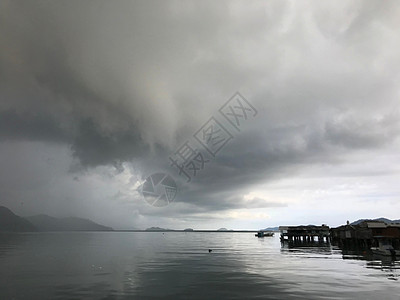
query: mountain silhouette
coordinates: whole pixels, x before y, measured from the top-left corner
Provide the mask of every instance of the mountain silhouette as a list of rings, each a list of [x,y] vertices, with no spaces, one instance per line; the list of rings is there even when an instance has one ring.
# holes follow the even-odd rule
[[[63,218],[56,218],[42,214],[23,218],[14,214],[11,210],[4,206],[0,206],[0,232],[21,232],[44,231],[113,231],[111,227],[104,226],[87,219],[73,217]]]
[[[400,223],[400,219],[396,220],[391,220],[386,218],[380,217],[382,218],[370,219],[360,219],[351,223],[350,225],[357,225],[364,221],[378,221],[385,222],[387,224],[396,223]]]
[[[37,231],[37,229],[32,223],[28,221],[23,218],[16,215],[9,209],[7,207],[1,206],[0,207],[0,232],[26,232]]]
[[[61,218],[57,218],[42,214],[28,217],[25,218],[30,222],[40,231],[112,231],[113,229],[109,227],[98,224],[90,220],[75,217]]]

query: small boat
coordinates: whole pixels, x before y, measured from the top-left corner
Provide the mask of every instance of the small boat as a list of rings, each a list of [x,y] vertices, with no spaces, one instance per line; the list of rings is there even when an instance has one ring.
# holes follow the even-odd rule
[[[274,236],[274,233],[273,232],[265,231],[258,231],[255,235],[255,236],[260,238],[261,237],[270,237]]]
[[[384,240],[379,240],[379,246],[377,247],[372,247],[370,248],[373,254],[396,257],[394,256],[400,256],[400,250],[395,250],[392,245],[388,242]]]

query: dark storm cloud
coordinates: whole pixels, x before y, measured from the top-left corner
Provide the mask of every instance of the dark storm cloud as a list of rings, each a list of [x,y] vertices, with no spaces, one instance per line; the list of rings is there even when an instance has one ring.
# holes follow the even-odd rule
[[[71,146],[73,153],[83,166],[92,166],[113,164],[117,161],[125,161],[144,154],[148,146],[141,136],[139,127],[133,115],[128,113],[121,100],[109,99],[107,93],[95,89],[82,77],[76,64],[72,62],[76,48],[80,45],[62,27],[62,3],[51,8],[48,2],[29,3],[5,1],[2,5],[2,24],[0,37],[4,50],[0,56],[1,95],[2,99],[0,125],[0,139],[22,139],[64,143]]]
[[[396,115],[391,114],[380,118],[380,119],[372,118],[368,120],[352,116],[348,116],[339,120],[333,120],[326,123],[325,130],[325,135],[328,142],[348,148],[354,148],[363,149],[384,147],[388,143],[392,143],[399,134],[399,120]]]
[[[137,132],[137,128],[133,127],[117,131],[105,131],[91,119],[86,119],[76,120],[70,128],[62,128],[58,122],[51,116],[46,116],[38,114],[20,113],[13,111],[4,111],[0,113],[0,139],[4,141],[11,140],[21,140],[63,143],[70,145],[73,155],[77,157],[82,165],[88,167],[111,164],[115,166],[122,162],[131,160],[132,158],[144,156],[148,151],[148,147]]]
[[[78,134],[74,138],[72,145],[73,154],[78,157],[83,165],[90,166],[104,165],[112,163],[131,160],[132,158],[144,156],[149,149],[141,138],[136,132],[136,128],[131,128],[130,130],[104,133],[99,130],[91,119],[80,122],[77,130]]]
[[[182,190],[177,200],[216,210],[222,210],[230,208],[275,207],[281,207],[273,202],[266,200],[255,202],[243,200],[243,195],[259,185],[299,175],[307,166],[320,165],[345,166],[348,162],[347,155],[353,151],[358,150],[372,151],[376,153],[395,142],[399,135],[399,122],[396,114],[390,113],[377,119],[372,117],[368,118],[354,114],[339,115],[318,124],[307,123],[280,127],[275,127],[272,123],[266,131],[247,131],[239,133],[231,144],[225,147],[215,159],[210,161],[201,175],[197,175],[192,183]],[[366,170],[358,174],[358,176],[369,176],[372,171],[375,176],[389,174],[385,172]],[[357,176],[355,172],[344,168],[340,171],[348,175]],[[261,125],[266,120],[255,120],[255,124]]]
[[[9,139],[34,140],[50,142],[66,142],[69,138],[68,134],[64,131],[54,119],[50,117],[37,114],[32,115],[26,112],[20,114],[15,111],[9,110],[0,112],[0,139],[6,140]]]
[[[144,178],[159,169],[170,172],[182,184],[177,201],[194,205],[184,213],[243,208],[281,207],[287,204],[261,197],[244,198],[258,185],[300,175],[306,167],[324,165],[338,166],[344,173],[349,169],[347,156],[361,150],[379,153],[395,143],[399,134],[398,86],[400,61],[398,53],[398,5],[392,1],[338,2],[323,3],[318,1],[299,3],[275,1],[249,3],[244,2],[136,1],[120,1],[115,4],[107,1],[3,1],[0,5],[0,139],[4,143],[20,140],[38,141],[65,145],[80,164],[69,169],[101,172],[95,167],[112,165],[122,174],[124,162],[132,162]],[[217,113],[222,104],[236,91],[240,91],[259,111],[257,117],[249,121],[245,128],[220,152],[190,184],[183,185],[184,181],[169,164],[168,157],[208,119]]]

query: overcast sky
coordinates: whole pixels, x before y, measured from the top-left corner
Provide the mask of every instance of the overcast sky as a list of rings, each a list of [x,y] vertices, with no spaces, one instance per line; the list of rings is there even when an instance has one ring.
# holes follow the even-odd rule
[[[279,225],[318,224],[338,225],[361,218],[400,218],[400,101],[400,3],[396,1],[78,1],[5,1],[0,2],[0,202],[22,216],[43,213],[58,217],[79,216],[116,228],[146,228],[152,226],[175,228],[215,229],[221,227],[237,229],[256,229]],[[207,154],[193,136],[212,116],[233,136],[214,157],[207,156],[208,161],[189,182],[168,159],[187,141],[199,152]],[[165,207],[153,207],[146,202],[138,189],[148,175],[157,172],[169,173],[179,186],[175,202]],[[238,91],[258,112],[250,111],[247,120],[241,119],[239,132],[218,111]]]

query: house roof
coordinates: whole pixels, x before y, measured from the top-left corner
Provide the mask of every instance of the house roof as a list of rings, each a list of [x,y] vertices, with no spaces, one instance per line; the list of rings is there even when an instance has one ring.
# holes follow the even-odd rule
[[[386,228],[387,226],[387,224],[383,222],[367,222],[367,227],[370,228]]]

